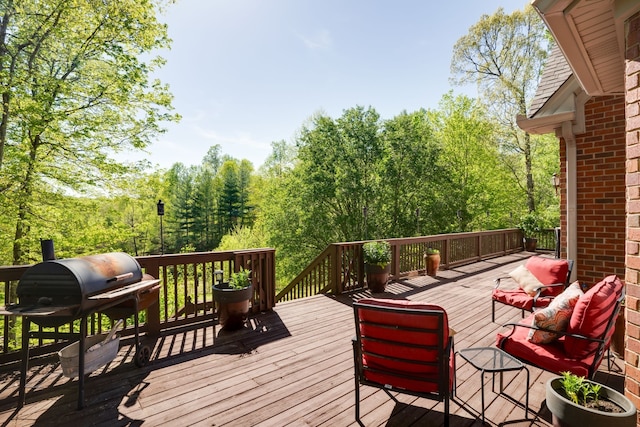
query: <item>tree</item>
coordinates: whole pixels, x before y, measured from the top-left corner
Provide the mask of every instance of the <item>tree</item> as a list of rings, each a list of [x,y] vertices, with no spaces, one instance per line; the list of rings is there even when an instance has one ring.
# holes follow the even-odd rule
[[[495,126],[487,115],[484,106],[477,101],[462,95],[454,97],[451,92],[442,97],[438,110],[428,112],[434,128],[435,136],[440,143],[441,151],[440,161],[444,179],[440,187],[433,189],[439,193],[438,200],[442,203],[441,210],[449,221],[438,232],[465,231],[479,230],[490,228],[492,224],[498,226],[507,224],[515,205],[522,202],[525,197],[514,197],[516,187],[507,180],[508,171],[500,161],[499,149],[495,136]]]
[[[501,7],[492,15],[483,15],[479,21],[470,28],[468,33],[456,42],[451,63],[452,81],[457,84],[476,83],[484,101],[501,125],[502,133],[502,149],[505,154],[504,159],[519,183],[525,182],[522,186],[527,198],[528,211],[534,211],[536,207],[536,195],[532,169],[534,148],[529,134],[520,130],[515,122],[517,115],[524,115],[539,83],[542,68],[547,55],[547,45],[546,28],[532,6],[526,6],[524,11],[516,11],[508,16]],[[522,159],[524,164],[520,166],[518,159]],[[516,152],[518,157],[508,155]]]
[[[384,122],[381,137],[384,142],[386,154],[381,158],[381,175],[380,180],[381,198],[384,202],[380,206],[383,212],[384,222],[383,226],[388,236],[400,237],[442,232],[444,225],[442,212],[437,203],[439,189],[446,178],[446,173],[439,163],[441,149],[434,136],[434,131],[426,111],[422,110],[411,113],[403,112],[394,118]]]
[[[48,0],[36,2],[19,2],[4,0],[0,27],[0,93],[3,101],[0,130],[0,204],[11,203],[16,206],[14,214],[13,263],[24,262],[24,245],[34,222],[43,220],[37,214],[54,191],[81,192],[93,187],[107,188],[112,177],[127,169],[109,158],[109,154],[119,150],[145,147],[153,136],[161,131],[161,122],[178,118],[169,114],[171,98],[167,88],[156,81],[151,82],[149,75],[162,61],[158,57],[144,62],[140,58],[156,49],[170,46],[165,26],[156,20],[164,2],[157,0],[124,0],[116,2],[90,2],[74,0]]]

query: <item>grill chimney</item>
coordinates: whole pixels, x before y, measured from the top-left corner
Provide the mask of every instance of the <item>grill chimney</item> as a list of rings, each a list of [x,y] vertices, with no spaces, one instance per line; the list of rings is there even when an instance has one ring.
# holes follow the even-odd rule
[[[52,239],[40,239],[41,246],[41,250],[43,262],[45,261],[52,260],[56,260],[55,256],[54,243]]]

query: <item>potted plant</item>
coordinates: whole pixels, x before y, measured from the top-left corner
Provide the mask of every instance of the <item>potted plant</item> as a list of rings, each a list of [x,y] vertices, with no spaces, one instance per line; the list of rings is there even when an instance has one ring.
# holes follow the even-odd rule
[[[391,245],[386,241],[374,241],[365,243],[362,248],[365,267],[367,285],[372,292],[384,292],[387,283],[389,279],[391,256]]]
[[[563,372],[561,376],[550,379],[546,384],[546,404],[552,414],[554,427],[569,427],[574,426],[605,427],[636,427],[636,409],[633,403],[624,395],[608,387],[568,372]]]
[[[227,330],[239,329],[243,326],[248,316],[253,292],[251,280],[251,270],[246,270],[241,267],[240,271],[231,274],[228,282],[223,282],[221,269],[215,272],[219,282],[213,285],[213,295],[218,307],[218,321],[221,327]]]
[[[539,219],[535,212],[530,212],[522,217],[518,227],[523,233],[523,240],[526,251],[535,252],[537,247],[537,238],[533,237],[536,233],[540,231]]]
[[[427,275],[435,277],[437,273],[440,263],[441,259],[439,250],[429,247],[426,251],[424,255],[424,259],[426,272]]]

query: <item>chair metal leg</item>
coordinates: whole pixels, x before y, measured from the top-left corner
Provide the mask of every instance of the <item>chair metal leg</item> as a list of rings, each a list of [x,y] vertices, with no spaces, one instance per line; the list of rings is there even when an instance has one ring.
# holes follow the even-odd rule
[[[356,421],[360,422],[360,418],[359,399],[360,401],[359,385],[357,377],[356,376],[355,383],[355,417]]]
[[[445,405],[444,414],[444,427],[449,427],[449,420],[450,404],[450,400],[448,394],[444,399],[444,407]]]
[[[359,390],[360,386],[359,381],[358,363],[360,356],[357,345],[358,345],[356,339],[352,340],[352,345],[354,361],[354,372],[355,394],[355,416],[356,420],[360,425],[360,410],[359,406],[360,396]]]
[[[495,299],[492,299],[492,322],[495,322]]]

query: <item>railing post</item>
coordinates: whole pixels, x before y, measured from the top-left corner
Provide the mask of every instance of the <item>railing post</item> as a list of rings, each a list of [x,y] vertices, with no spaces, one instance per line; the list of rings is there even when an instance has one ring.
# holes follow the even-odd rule
[[[392,253],[391,272],[390,270],[391,275],[394,280],[397,279],[400,271],[400,245],[393,243],[392,244]]]
[[[161,329],[160,314],[160,300],[158,297],[158,301],[150,305],[146,308],[147,314],[147,318],[145,324],[147,331],[148,336],[159,337]],[[160,278],[159,269],[159,264],[155,261],[145,265],[145,273],[149,274],[155,278]]]
[[[331,263],[330,268],[331,274],[329,275],[331,282],[330,287],[336,295],[342,294],[343,290],[342,271],[340,259],[342,256],[342,247],[332,243],[331,248],[331,254],[329,258]]]

